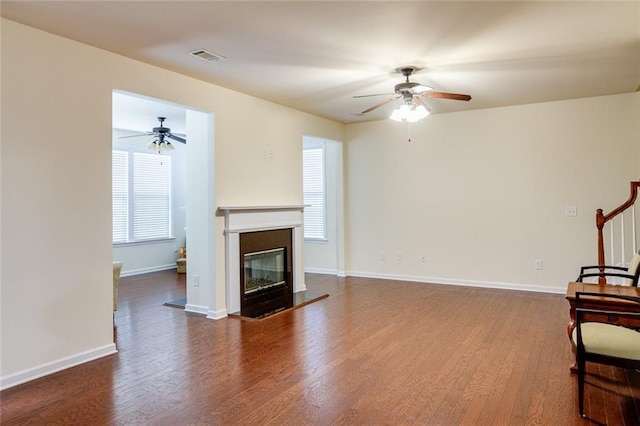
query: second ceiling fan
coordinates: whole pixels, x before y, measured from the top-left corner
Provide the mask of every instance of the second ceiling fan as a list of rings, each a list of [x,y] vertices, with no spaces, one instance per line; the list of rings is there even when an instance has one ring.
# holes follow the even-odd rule
[[[147,142],[147,147],[152,150],[160,152],[174,149],[169,139],[185,144],[187,142],[185,138],[176,135],[172,133],[170,128],[164,126],[163,124],[167,117],[156,117],[160,123],[160,127],[155,127],[149,132],[139,135],[123,136],[119,138],[127,138],[145,136],[153,136],[154,138]]]
[[[415,82],[410,81],[409,78],[418,68],[409,66],[396,69],[405,77],[405,81],[395,85],[393,93],[365,95],[353,96],[357,98],[392,95],[392,97],[372,106],[359,113],[360,114],[365,114],[375,110],[383,106],[402,98],[404,105],[410,106],[421,106],[426,109],[428,109],[422,97],[424,97],[465,101],[471,100],[471,95],[463,94],[440,92],[434,91],[432,87]]]

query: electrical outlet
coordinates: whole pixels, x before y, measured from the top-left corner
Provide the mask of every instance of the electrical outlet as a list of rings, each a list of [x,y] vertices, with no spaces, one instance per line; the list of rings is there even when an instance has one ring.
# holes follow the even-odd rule
[[[536,270],[543,270],[543,261],[539,259],[536,259],[534,262],[534,266]]]
[[[386,260],[386,255],[384,251],[381,251],[379,255],[379,259],[382,261]]]
[[[426,263],[426,256],[422,255],[420,258],[420,260],[422,263]]]
[[[200,280],[199,275],[193,275],[193,284],[196,288],[197,287],[200,285]]]
[[[404,258],[403,253],[401,252],[397,252],[397,260],[398,262],[402,262]]]
[[[577,207],[575,206],[566,206],[565,209],[565,215],[570,217],[574,217],[577,216]]]

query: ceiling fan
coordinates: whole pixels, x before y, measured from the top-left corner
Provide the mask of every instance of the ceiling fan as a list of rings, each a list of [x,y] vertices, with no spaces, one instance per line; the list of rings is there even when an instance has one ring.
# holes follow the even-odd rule
[[[451,93],[433,91],[432,87],[423,85],[419,83],[410,81],[409,78],[418,68],[412,66],[409,66],[396,69],[406,78],[404,82],[395,85],[393,93],[365,95],[353,96],[356,98],[391,95],[394,97],[385,100],[359,113],[360,114],[365,114],[375,110],[396,100],[402,98],[403,104],[410,108],[421,107],[428,111],[428,108],[422,97],[467,101],[471,99],[471,95]]]
[[[160,123],[160,127],[154,127],[151,132],[147,132],[143,134],[139,135],[124,136],[120,138],[125,138],[145,136],[154,136],[154,138],[145,144],[151,149],[158,152],[171,150],[175,149],[168,139],[171,139],[181,143],[186,144],[186,139],[171,133],[171,129],[163,126],[163,123],[166,119],[166,117],[156,117]]]

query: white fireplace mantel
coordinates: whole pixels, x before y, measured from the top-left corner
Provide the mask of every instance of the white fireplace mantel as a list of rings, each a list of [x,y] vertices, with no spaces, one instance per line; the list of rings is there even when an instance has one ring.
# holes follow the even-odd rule
[[[240,312],[240,233],[279,229],[292,229],[293,263],[293,287],[294,293],[305,291],[303,253],[304,236],[303,231],[303,215],[304,205],[289,205],[285,206],[244,206],[232,207],[222,206],[217,209],[225,214],[225,257],[226,297],[227,313],[233,313]]]

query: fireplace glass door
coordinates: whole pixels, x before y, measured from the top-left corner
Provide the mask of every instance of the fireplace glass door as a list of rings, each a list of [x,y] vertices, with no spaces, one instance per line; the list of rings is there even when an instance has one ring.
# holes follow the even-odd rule
[[[246,295],[270,288],[285,285],[285,272],[286,260],[284,247],[275,249],[249,253],[244,254],[244,291]]]

